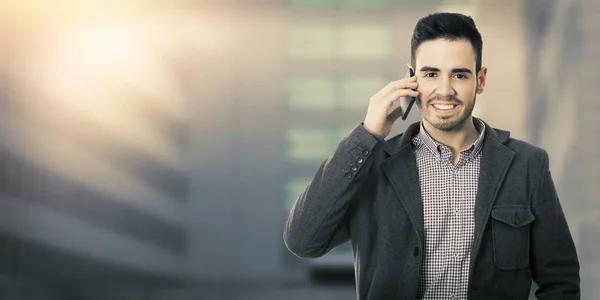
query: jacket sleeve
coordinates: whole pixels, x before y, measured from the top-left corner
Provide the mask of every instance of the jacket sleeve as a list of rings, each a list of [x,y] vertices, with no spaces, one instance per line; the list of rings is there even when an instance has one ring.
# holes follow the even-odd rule
[[[334,248],[348,241],[349,237],[348,229],[345,223],[346,213],[361,184],[367,176],[368,170],[373,163],[373,153],[377,145],[382,141],[364,129],[361,123],[342,139],[333,155],[328,158],[319,168],[310,183],[297,199],[287,217],[283,235],[285,244],[289,251],[301,258],[316,258],[324,255]]]
[[[558,197],[549,168],[549,160],[547,152],[543,150],[541,154],[542,164],[542,174],[539,186],[533,197],[533,207],[536,220],[532,225],[531,244],[531,258],[533,279],[538,286],[536,293],[537,298],[541,300],[549,299],[580,299],[580,267],[573,239]]]

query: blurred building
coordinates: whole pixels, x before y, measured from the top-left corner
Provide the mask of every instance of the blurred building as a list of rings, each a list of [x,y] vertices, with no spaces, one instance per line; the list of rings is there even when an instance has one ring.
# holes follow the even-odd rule
[[[597,114],[600,110],[597,99],[599,72],[595,67],[600,61],[600,24],[597,17],[600,12],[600,2],[587,0],[571,1],[533,1],[525,1],[527,17],[528,38],[531,42],[528,68],[534,74],[528,94],[530,114],[530,141],[547,149],[551,157],[551,169],[559,195],[577,245],[581,263],[582,299],[600,299],[600,289],[596,286],[600,279],[600,262],[598,238],[600,234],[600,205],[597,200],[600,193],[600,141],[596,138],[600,130]]]
[[[98,24],[71,24],[76,33],[57,37],[66,47],[48,48],[44,38],[69,15],[81,13],[62,4],[47,23],[23,22],[40,30],[39,44],[31,43],[5,56],[12,72],[0,76],[0,299],[278,299],[348,299],[354,297],[352,252],[349,243],[316,260],[301,260],[288,252],[281,237],[288,210],[327,156],[332,154],[342,136],[364,119],[369,97],[387,83],[403,76],[410,57],[410,37],[418,18],[438,10],[472,14],[484,38],[484,63],[489,69],[485,94],[479,95],[474,113],[496,127],[510,130],[513,135],[549,150],[552,170],[581,257],[584,299],[599,299],[595,284],[600,278],[598,247],[599,149],[596,92],[598,48],[598,4],[593,0],[401,0],[217,0],[164,2],[142,13],[151,3],[143,1],[120,1],[114,16],[103,16],[93,6],[82,22],[99,15]],[[408,120],[395,123],[392,136],[400,132],[421,117],[415,109]],[[161,293],[190,283],[192,293]],[[314,284],[339,280],[348,284],[337,288]],[[37,20],[46,14],[37,12],[30,19]]]
[[[108,118],[117,118],[102,111],[103,105],[86,105],[92,99],[76,99],[85,109],[78,113],[43,97],[27,98],[33,94],[21,91],[8,75],[0,78],[0,212],[0,299],[82,299],[103,298],[101,293],[116,289],[142,289],[180,286],[186,283],[189,226],[185,215],[190,183],[185,163],[189,124],[160,106],[156,100],[139,93],[130,92],[115,99],[101,99],[127,116],[122,124]]]

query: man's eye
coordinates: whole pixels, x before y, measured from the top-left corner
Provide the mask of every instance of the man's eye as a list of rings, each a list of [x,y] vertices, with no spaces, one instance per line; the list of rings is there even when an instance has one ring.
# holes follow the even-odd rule
[[[467,77],[466,75],[462,74],[456,74],[456,77],[459,79],[466,79]]]
[[[435,73],[431,72],[432,73],[427,73],[423,76],[426,77],[431,78],[435,77]]]

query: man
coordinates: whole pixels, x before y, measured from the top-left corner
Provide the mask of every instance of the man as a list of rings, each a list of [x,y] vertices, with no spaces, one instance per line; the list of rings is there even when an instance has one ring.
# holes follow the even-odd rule
[[[323,163],[310,184],[297,200],[289,215],[284,232],[284,240],[288,249],[299,257],[310,258],[320,257],[341,244],[350,241],[354,251],[358,299],[380,300],[399,299],[528,299],[532,281],[538,284],[537,299],[580,299],[579,265],[575,247],[549,171],[549,158],[546,151],[510,137],[507,131],[492,128],[482,120],[472,116],[476,95],[484,92],[487,70],[482,64],[482,39],[472,19],[461,14],[439,13],[424,17],[416,25],[412,39],[411,62],[416,76],[389,83],[370,99],[365,119],[341,141],[334,154]],[[404,133],[387,140],[392,124],[400,116],[400,108],[392,109],[392,104],[402,97],[417,97],[417,105],[423,121],[410,125]]]

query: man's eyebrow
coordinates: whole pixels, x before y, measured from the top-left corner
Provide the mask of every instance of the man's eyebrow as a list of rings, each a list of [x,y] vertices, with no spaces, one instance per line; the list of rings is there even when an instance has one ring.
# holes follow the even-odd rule
[[[426,66],[425,66],[420,69],[420,72],[440,72],[440,69],[438,68]]]
[[[452,68],[452,73],[467,73],[472,74],[472,71],[470,69],[466,68],[454,68],[453,70]]]
[[[454,68],[450,71],[452,71],[452,73],[465,73],[472,74],[473,72],[468,68]],[[440,72],[440,69],[435,67],[425,66],[420,69],[420,72]]]

